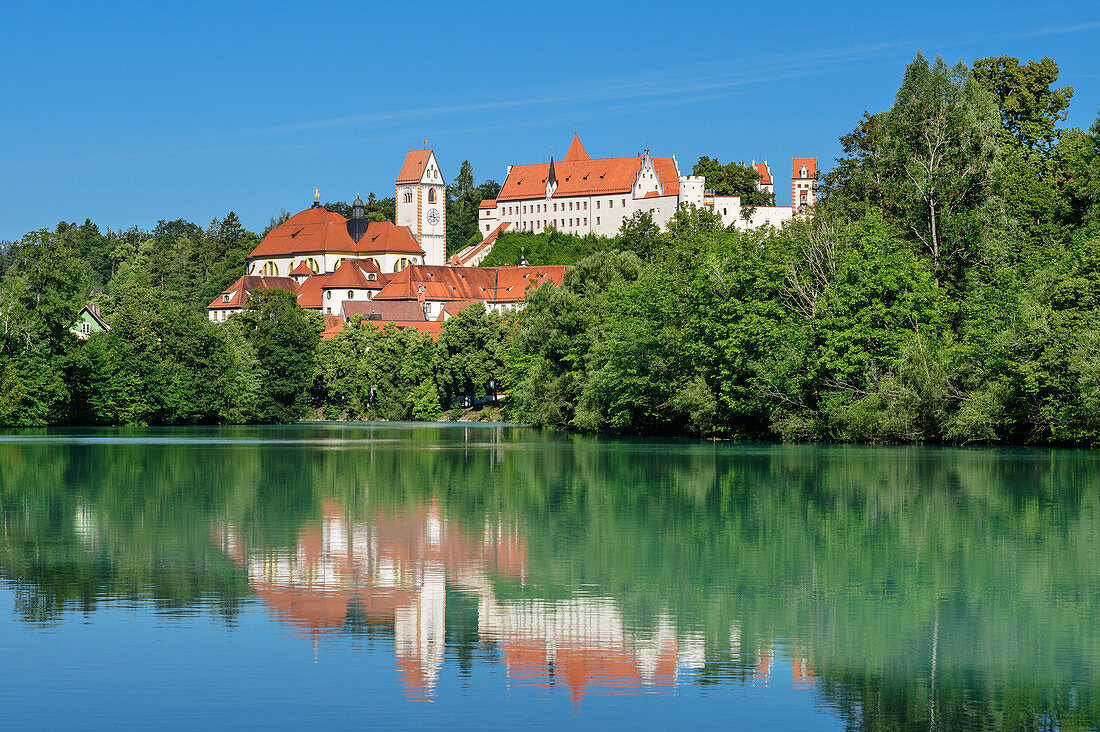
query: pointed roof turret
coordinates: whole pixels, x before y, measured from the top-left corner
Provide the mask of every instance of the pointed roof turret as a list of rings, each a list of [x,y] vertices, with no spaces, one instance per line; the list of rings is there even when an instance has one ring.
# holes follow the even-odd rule
[[[574,133],[571,143],[562,162],[571,162],[591,159],[580,140],[578,134]]]
[[[556,186],[558,181],[557,180],[553,156],[551,156],[548,176],[547,181],[548,186],[552,188]]]

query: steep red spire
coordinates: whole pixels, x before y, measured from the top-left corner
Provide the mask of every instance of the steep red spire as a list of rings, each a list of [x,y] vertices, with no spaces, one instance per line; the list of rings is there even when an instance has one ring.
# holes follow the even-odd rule
[[[575,133],[572,139],[571,143],[565,156],[561,162],[570,162],[582,160],[590,160],[590,157],[579,139],[578,135]]]

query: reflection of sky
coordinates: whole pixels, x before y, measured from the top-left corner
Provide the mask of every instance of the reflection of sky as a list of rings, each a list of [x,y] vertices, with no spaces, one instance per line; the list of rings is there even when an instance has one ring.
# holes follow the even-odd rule
[[[671,694],[612,695],[593,693],[576,709],[568,696],[552,689],[510,682],[503,665],[477,656],[468,677],[462,675],[453,648],[448,648],[436,682],[433,705],[409,700],[403,694],[394,668],[393,646],[357,644],[355,637],[327,636],[315,655],[298,630],[282,624],[258,605],[246,606],[231,626],[211,613],[193,611],[178,615],[159,613],[151,603],[104,602],[90,615],[70,610],[56,626],[46,629],[17,620],[7,609],[14,605],[12,588],[0,585],[0,719],[5,727],[94,727],[152,725],[180,728],[211,727],[298,727],[307,721],[323,726],[337,722],[389,726],[517,727],[530,725],[629,728],[654,728],[689,723],[748,729],[841,729],[842,723],[815,703],[815,694],[792,688],[790,654],[778,648],[770,684],[695,685],[689,673]]]

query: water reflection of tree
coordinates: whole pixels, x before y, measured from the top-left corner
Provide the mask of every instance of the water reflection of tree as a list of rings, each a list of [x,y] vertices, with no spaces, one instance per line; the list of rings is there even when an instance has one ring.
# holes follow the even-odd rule
[[[320,446],[252,445],[212,447],[140,445],[85,446],[0,444],[3,576],[16,580],[21,612],[29,619],[52,618],[63,608],[91,609],[104,596],[141,596],[173,608],[205,603],[230,615],[248,591],[243,573],[211,539],[211,522],[231,520],[255,547],[292,548],[303,524],[318,519],[322,497],[334,497],[353,520],[382,511],[415,511],[434,500],[450,521],[476,530],[489,517],[509,516],[524,532],[528,554],[525,582],[499,577],[494,590],[500,598],[567,598],[583,585],[616,600],[631,624],[651,626],[663,612],[702,635],[707,651],[701,683],[749,678],[759,657],[775,642],[796,643],[814,660],[822,696],[855,727],[1037,727],[1045,714],[1065,728],[1091,725],[1099,718],[1100,658],[1100,566],[1093,560],[1100,527],[1099,464],[1089,453],[727,445],[708,443],[653,443],[520,432],[438,428],[411,432],[412,441]],[[477,654],[476,610],[448,598],[447,632],[465,665]],[[280,434],[360,439],[355,429],[297,428]],[[347,631],[367,635],[368,625],[348,608]],[[76,532],[82,515],[98,528]],[[410,433],[382,431],[376,437],[408,438]],[[731,627],[738,627],[738,648],[731,647]]]

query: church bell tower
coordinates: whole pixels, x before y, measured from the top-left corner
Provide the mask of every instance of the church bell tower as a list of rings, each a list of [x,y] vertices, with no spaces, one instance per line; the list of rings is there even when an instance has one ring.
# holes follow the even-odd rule
[[[445,180],[432,149],[425,148],[408,152],[396,182],[396,225],[409,227],[425,254],[424,263],[431,265],[445,265],[446,235],[446,187]]]

